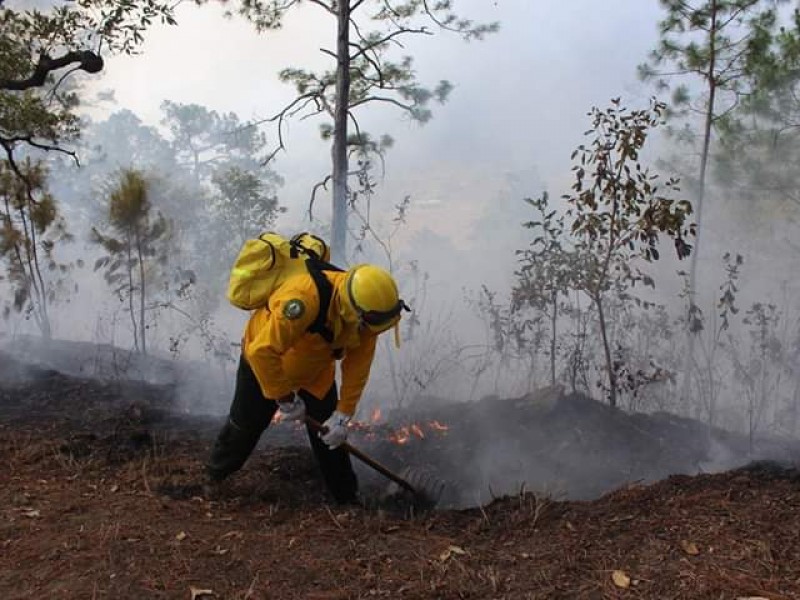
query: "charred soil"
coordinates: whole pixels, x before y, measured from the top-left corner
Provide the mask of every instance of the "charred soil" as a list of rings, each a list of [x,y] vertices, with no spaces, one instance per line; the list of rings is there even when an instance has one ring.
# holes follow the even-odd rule
[[[329,504],[312,458],[300,432],[283,429],[283,446],[262,446],[241,472],[213,493],[203,487],[202,466],[220,419],[179,414],[169,408],[169,388],[130,383],[105,383],[68,377],[54,372],[31,373],[6,357],[0,364],[0,598],[348,599],[353,598],[640,598],[677,599],[800,598],[800,475],[793,469],[768,461],[717,474],[673,475],[650,485],[628,483],[592,501],[562,501],[525,491],[473,508],[412,514],[401,504],[374,493],[367,483],[368,506],[344,508]],[[569,401],[561,411],[580,410],[569,419],[586,424],[605,417],[602,409]],[[568,438],[585,450],[599,449],[599,438],[588,428]],[[636,429],[647,430],[656,419],[637,418]],[[461,451],[451,431],[448,457]],[[548,411],[550,431],[562,417]],[[435,462],[438,450],[430,445],[426,461]],[[462,434],[471,431],[462,414]],[[413,457],[413,439],[406,446]]]

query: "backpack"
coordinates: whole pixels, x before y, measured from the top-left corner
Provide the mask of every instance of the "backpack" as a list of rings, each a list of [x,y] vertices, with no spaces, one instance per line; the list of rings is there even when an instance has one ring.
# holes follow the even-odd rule
[[[320,238],[308,233],[301,233],[289,239],[274,232],[265,232],[257,238],[246,240],[231,269],[227,293],[229,302],[240,309],[251,310],[266,306],[275,290],[288,279],[299,274],[310,273],[315,283],[320,301],[320,311],[308,331],[319,334],[330,343],[334,336],[325,323],[332,295],[332,286],[322,271],[339,271],[343,270],[328,263],[330,251],[326,243]]]

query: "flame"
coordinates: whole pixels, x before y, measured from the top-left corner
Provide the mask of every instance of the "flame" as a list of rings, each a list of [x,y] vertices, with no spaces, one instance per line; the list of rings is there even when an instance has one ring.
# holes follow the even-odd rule
[[[389,437],[390,441],[402,445],[408,442],[410,438],[409,428],[404,426],[397,430],[391,435]]]
[[[391,428],[387,422],[381,422],[384,416],[380,408],[375,407],[371,412],[370,417],[360,421],[352,420],[349,425],[351,430],[360,432],[364,439],[372,441],[382,438],[399,445],[405,445],[413,439],[423,440],[435,434],[440,436],[445,435],[449,430],[449,426],[437,420],[415,422]],[[273,423],[278,423],[282,421],[281,415],[278,411],[273,418]]]

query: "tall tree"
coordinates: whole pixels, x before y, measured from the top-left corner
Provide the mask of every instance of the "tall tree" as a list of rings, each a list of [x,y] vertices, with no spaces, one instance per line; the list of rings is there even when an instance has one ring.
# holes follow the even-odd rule
[[[147,284],[147,263],[152,261],[164,263],[166,259],[163,243],[168,235],[168,222],[159,214],[153,214],[148,194],[148,183],[142,173],[132,170],[126,170],[121,173],[118,185],[108,196],[108,225],[113,233],[105,234],[96,227],[92,229],[92,241],[103,247],[107,254],[96,262],[94,270],[104,269],[106,281],[123,300],[127,299],[136,350],[146,354],[147,350],[146,338],[145,301],[148,293]]]
[[[720,122],[720,148],[715,154],[716,178],[729,191],[733,191],[746,200],[760,202],[759,216],[770,223],[796,213],[800,204],[800,181],[796,166],[800,157],[800,47],[800,10],[795,9],[788,21],[780,21],[777,35],[768,30],[761,35],[758,44],[749,55],[744,76],[751,92],[730,116]]]
[[[285,208],[279,206],[275,188],[282,182],[275,174],[272,181],[259,178],[255,173],[234,166],[217,173],[211,178],[216,189],[211,204],[215,219],[219,219],[221,227],[217,229],[220,235],[222,247],[234,245],[237,250],[246,240],[274,227],[278,214],[285,212]]]
[[[694,204],[698,233],[691,259],[688,290],[689,305],[693,311],[697,304],[697,272],[701,253],[704,207],[707,189],[707,174],[713,134],[722,123],[730,121],[731,114],[750,91],[745,75],[753,54],[762,52],[766,38],[773,36],[776,24],[776,7],[787,0],[703,0],[695,3],[685,0],[659,0],[667,15],[660,23],[661,40],[657,48],[652,51],[649,62],[640,66],[639,73],[644,80],[655,80],[659,89],[668,90],[672,81],[674,116],[688,118],[681,133],[682,139],[694,145],[699,136],[699,160],[695,178],[684,176],[684,180],[694,181]],[[687,347],[685,358],[682,397],[687,399],[694,361],[694,350],[697,332],[687,330]],[[700,135],[696,135],[697,127],[691,120],[700,118]]]
[[[57,243],[70,239],[54,198],[47,190],[47,170],[41,161],[33,162],[29,157],[16,166],[22,176],[18,176],[7,159],[0,162],[0,257],[5,263],[7,277],[12,287],[13,301],[4,307],[4,316],[8,316],[13,309],[33,319],[44,339],[51,339],[52,327],[49,306],[56,299],[59,292],[64,293],[65,279],[70,265],[57,262],[54,252]]]
[[[353,200],[348,187],[349,177],[359,174],[350,170],[349,161],[353,148],[381,152],[386,146],[360,129],[355,110],[366,105],[380,103],[394,106],[416,121],[423,123],[431,118],[431,101],[444,102],[453,86],[443,80],[431,90],[417,82],[411,55],[392,60],[388,51],[393,47],[402,47],[401,41],[408,36],[433,34],[428,25],[453,32],[468,40],[478,39],[497,29],[497,24],[477,24],[470,20],[459,18],[453,11],[453,0],[310,0],[310,4],[322,10],[336,25],[335,48],[321,51],[334,60],[334,68],[317,74],[301,68],[286,68],[280,74],[280,79],[295,86],[297,97],[268,121],[277,122],[279,150],[285,148],[283,128],[285,119],[295,116],[325,115],[329,119],[321,128],[323,138],[332,140],[332,170],[314,188],[311,203],[317,190],[331,182],[333,218],[331,237],[333,258],[339,261],[345,260],[348,206]],[[237,11],[255,24],[258,31],[280,29],[287,13],[303,3],[299,0],[242,0]]]
[[[659,0],[666,14],[659,27],[661,37],[658,47],[652,51],[648,62],[640,66],[639,73],[644,80],[654,80],[660,90],[672,90],[673,118],[689,118],[682,133],[691,142],[699,138],[699,161],[695,173],[693,202],[698,230],[691,262],[689,292],[695,302],[697,265],[700,256],[703,212],[707,186],[707,174],[713,134],[720,123],[727,118],[750,91],[745,75],[747,66],[754,52],[760,52],[765,38],[774,35],[777,20],[776,7],[787,0],[704,0],[694,3],[684,0]],[[700,135],[696,135],[693,120],[699,117]]]
[[[263,153],[267,143],[266,138],[253,123],[244,122],[234,113],[220,114],[201,105],[178,103],[166,100],[160,105],[163,116],[161,123],[169,130],[169,138],[178,164],[192,172],[197,182],[209,180],[215,172],[236,166],[241,169],[256,170],[264,159]]]

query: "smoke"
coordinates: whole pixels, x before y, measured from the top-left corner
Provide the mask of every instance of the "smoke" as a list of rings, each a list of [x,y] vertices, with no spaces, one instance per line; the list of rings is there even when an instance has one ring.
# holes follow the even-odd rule
[[[658,8],[647,3],[611,2],[605,12],[616,16],[598,28],[595,3],[488,3],[472,0],[457,7],[477,19],[502,21],[503,30],[485,42],[467,45],[443,35],[410,44],[421,81],[453,80],[455,88],[449,103],[436,109],[432,122],[421,128],[383,110],[366,112],[359,123],[374,136],[387,132],[396,139],[370,201],[372,231],[362,239],[355,219],[351,247],[362,241],[352,260],[391,264],[415,318],[404,318],[400,350],[385,335],[358,416],[364,419],[374,408],[397,409],[396,417],[413,420],[434,414],[451,427],[436,459],[457,482],[453,503],[475,503],[526,485],[554,493],[586,498],[612,486],[680,471],[715,470],[739,464],[753,449],[710,437],[706,425],[722,425],[748,433],[796,433],[798,420],[796,353],[796,259],[790,251],[796,220],[762,216],[759,229],[753,226],[752,206],[718,188],[708,193],[700,281],[706,283],[697,302],[706,316],[700,363],[689,399],[678,396],[685,302],[676,270],[689,268],[662,251],[663,259],[647,268],[656,281],[656,290],[634,290],[637,298],[665,306],[659,314],[613,307],[613,333],[620,344],[618,358],[649,374],[656,364],[677,379],[646,382],[622,394],[621,407],[651,413],[668,410],[696,419],[701,425],[652,416],[661,429],[648,438],[639,437],[644,417],[625,416],[580,400],[538,406],[537,391],[550,384],[546,327],[538,339],[534,320],[526,332],[539,346],[519,347],[497,336],[518,265],[516,251],[528,247],[532,234],[521,225],[533,217],[523,198],[567,193],[572,182],[570,155],[588,126],[585,112],[624,92],[631,105],[645,106],[649,91],[635,84],[635,67],[656,43]],[[257,36],[246,23],[222,20],[219,7],[180,7],[180,28],[155,29],[140,56],[110,58],[102,79],[87,84],[89,91],[114,90],[119,105],[88,106],[81,168],[54,164],[51,184],[78,242],[58,249],[71,263],[81,259],[85,266],[69,272],[76,291],[57,298],[52,313],[57,341],[46,346],[33,339],[34,326],[20,315],[4,323],[7,348],[25,360],[75,375],[97,378],[130,378],[173,387],[181,411],[221,414],[228,409],[244,314],[224,303],[225,270],[234,259],[233,228],[213,228],[212,187],[184,171],[162,119],[161,101],[194,103],[245,119],[271,116],[292,94],[273,74],[285,66],[319,66],[325,58],[316,49],[334,38],[316,17],[290,23],[274,36]],[[90,228],[103,222],[103,203],[118,168],[140,168],[151,177],[153,205],[174,223],[169,262],[154,266],[147,326],[150,356],[137,355],[127,307],[93,266],[102,251],[87,241]],[[321,194],[308,221],[311,190],[329,169],[329,147],[319,140],[318,122],[293,122],[285,132],[288,147],[271,165],[287,183],[276,192],[287,212],[278,215],[277,228],[288,235],[303,229],[326,233],[329,196]],[[569,298],[574,310],[561,318],[563,335],[557,340],[559,384],[604,400],[602,351],[588,301]],[[723,253],[745,253],[732,326],[721,331],[718,302],[726,276]],[[769,354],[760,357],[750,351],[764,348],[743,316],[755,302],[780,304],[784,315],[770,335]],[[192,271],[198,283],[182,295],[177,270]],[[311,28],[321,42],[312,46],[291,27]],[[754,381],[770,386],[767,396],[781,399],[764,406]],[[648,152],[657,157],[672,152],[662,139]],[[405,197],[411,199],[402,223],[394,220]],[[527,398],[537,409],[502,400]],[[276,144],[275,130],[265,129],[270,149]]]

